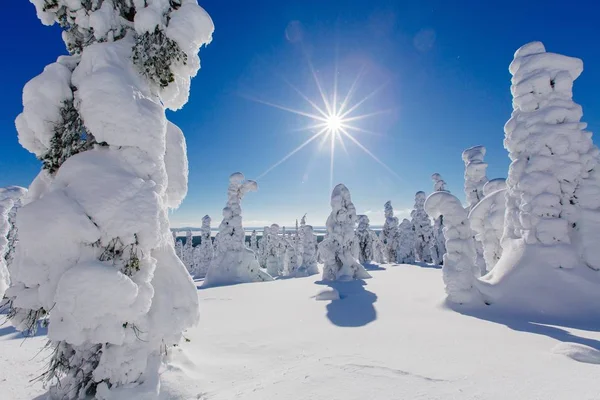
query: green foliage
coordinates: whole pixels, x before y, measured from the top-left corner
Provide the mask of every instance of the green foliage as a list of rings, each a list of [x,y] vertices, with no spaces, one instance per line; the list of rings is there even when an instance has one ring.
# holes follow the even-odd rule
[[[146,77],[156,84],[163,88],[167,86],[174,81],[174,75],[171,69],[173,65],[185,65],[187,62],[187,56],[179,47],[176,42],[166,36],[162,30],[157,26],[153,32],[146,32],[138,37],[133,49],[132,59],[142,75]]]

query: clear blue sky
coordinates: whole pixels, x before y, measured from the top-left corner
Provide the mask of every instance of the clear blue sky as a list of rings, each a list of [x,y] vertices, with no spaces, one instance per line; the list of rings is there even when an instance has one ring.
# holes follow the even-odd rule
[[[584,107],[584,118],[593,132],[600,132],[600,25],[597,21],[600,7],[590,0],[554,1],[400,1],[331,1],[303,0],[278,1],[206,0],[199,3],[212,15],[216,28],[212,43],[201,51],[202,68],[193,82],[190,101],[181,112],[169,113],[169,118],[183,129],[187,139],[190,170],[189,193],[183,205],[172,216],[173,226],[199,225],[202,216],[209,213],[217,224],[225,201],[228,174],[240,170],[250,179],[258,176],[312,135],[309,131],[297,131],[311,120],[249,99],[253,98],[309,112],[311,108],[286,82],[290,82],[311,99],[318,100],[318,94],[307,63],[310,58],[325,89],[331,91],[337,59],[339,91],[343,96],[362,66],[366,68],[353,98],[356,102],[381,85],[386,85],[357,109],[357,114],[386,110],[390,111],[356,122],[357,127],[377,133],[357,133],[353,136],[399,175],[395,176],[346,139],[347,153],[337,144],[334,168],[334,183],[343,182],[350,188],[358,213],[369,212],[374,223],[381,223],[383,203],[390,199],[398,210],[410,210],[416,190],[431,191],[430,174],[440,171],[452,191],[462,198],[463,168],[461,150],[480,143],[488,148],[489,178],[506,176],[509,161],[503,145],[503,126],[511,114],[509,63],[516,48],[529,41],[542,40],[547,50],[583,58],[585,71],[575,84],[575,100]],[[0,29],[2,92],[0,108],[0,186],[16,184],[27,187],[40,168],[40,163],[18,144],[13,120],[21,109],[21,92],[24,84],[65,51],[58,27],[42,27],[31,4],[21,0],[8,2],[8,11]],[[323,225],[329,212],[329,147],[313,142],[259,180],[259,192],[248,194],[243,203],[245,225],[289,224],[306,212],[312,225]],[[287,29],[291,21],[299,21],[301,29]]]

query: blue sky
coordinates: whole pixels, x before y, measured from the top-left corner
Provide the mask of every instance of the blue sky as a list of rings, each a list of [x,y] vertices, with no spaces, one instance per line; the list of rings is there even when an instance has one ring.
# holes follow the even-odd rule
[[[202,68],[193,82],[190,100],[183,110],[168,115],[186,133],[190,171],[189,193],[183,205],[172,214],[172,226],[198,225],[206,213],[218,222],[226,197],[227,176],[239,170],[252,180],[310,137],[311,131],[298,131],[312,120],[262,103],[258,100],[312,113],[311,107],[288,83],[322,105],[309,66],[310,60],[324,89],[331,95],[336,69],[340,96],[344,96],[358,72],[364,70],[350,104],[383,87],[357,108],[355,115],[386,111],[353,123],[372,133],[356,132],[354,137],[394,171],[393,175],[346,138],[346,154],[339,142],[335,148],[334,182],[348,185],[358,212],[370,214],[373,224],[383,222],[383,204],[390,199],[403,217],[412,206],[416,190],[432,191],[430,175],[439,171],[448,183],[450,190],[462,198],[463,168],[461,150],[480,143],[488,148],[489,178],[506,176],[509,161],[503,145],[503,126],[511,114],[509,63],[516,48],[532,40],[542,40],[548,50],[584,59],[584,74],[575,82],[575,100],[584,107],[584,119],[594,133],[600,130],[600,60],[598,6],[585,0],[563,1],[376,1],[258,1],[208,0],[199,2],[213,18],[216,27],[212,43],[201,51]],[[40,163],[18,144],[13,118],[21,111],[21,87],[65,50],[57,27],[43,27],[35,16],[34,7],[25,1],[10,1],[7,17],[0,28],[0,53],[4,55],[0,73],[3,78],[0,114],[0,186],[15,184],[27,187],[40,168]],[[260,226],[273,223],[288,225],[307,212],[309,224],[323,225],[329,212],[330,178],[330,142],[320,148],[317,139],[259,180],[259,192],[248,194],[243,203],[246,226]]]

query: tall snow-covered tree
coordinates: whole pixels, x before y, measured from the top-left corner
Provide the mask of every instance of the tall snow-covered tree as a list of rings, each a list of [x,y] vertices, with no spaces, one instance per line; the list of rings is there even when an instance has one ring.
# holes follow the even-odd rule
[[[194,278],[204,278],[207,273],[214,256],[214,249],[211,237],[211,219],[209,215],[205,215],[202,220],[201,235],[201,243],[195,248],[197,252],[196,265],[194,272]]]
[[[9,286],[10,280],[9,276],[10,266],[12,262],[17,241],[16,213],[18,209],[22,204],[22,199],[28,190],[24,188],[16,186],[8,186],[10,187],[0,188],[0,302],[3,297],[6,290]]]
[[[369,274],[353,255],[356,238],[354,231],[354,227],[356,223],[356,211],[351,199],[350,193],[344,184],[338,184],[333,190],[331,197],[331,203],[332,211],[326,222],[327,236],[319,245],[319,249],[324,261],[323,276],[323,280],[343,280],[364,279],[372,277]]]
[[[443,215],[441,215],[433,220],[432,240],[430,246],[430,250],[433,264],[439,265],[443,263],[443,256],[445,253],[445,238],[443,232]],[[434,192],[440,191],[449,192],[446,187],[446,184],[439,173],[435,173],[431,176],[434,183]]]
[[[313,231],[313,227],[304,223],[300,228],[302,232],[301,236],[302,240],[302,255],[301,259],[303,261],[297,271],[296,276],[308,276],[320,273],[319,272],[317,264],[317,257],[316,253],[317,239]]]
[[[210,42],[214,27],[210,17],[194,0],[115,1],[61,0],[33,0],[39,18],[46,25],[59,24],[70,55],[61,57],[28,83],[23,90],[23,111],[16,120],[20,143],[43,161],[43,170],[30,187],[45,187],[20,209],[17,221],[19,237],[13,264],[15,273],[8,296],[14,311],[10,316],[17,329],[34,328],[37,316],[48,314],[49,322],[48,337],[54,349],[45,378],[59,381],[49,389],[52,396],[63,400],[91,396],[101,399],[141,396],[158,391],[160,361],[169,348],[180,339],[182,331],[198,321],[198,300],[194,284],[175,254],[169,229],[167,209],[179,206],[187,191],[187,166],[184,137],[180,130],[166,119],[165,107],[176,111],[187,102],[191,79],[199,70],[198,48]]]
[[[414,227],[412,223],[407,219],[403,219],[399,226],[398,231],[398,240],[397,257],[396,262],[401,263],[410,264],[415,262],[415,247],[416,237]]]
[[[483,192],[485,196],[471,211],[469,214],[470,225],[475,234],[475,239],[481,243],[483,247],[483,255],[486,266],[486,271],[491,271],[500,258],[502,253],[501,238],[503,233],[504,221],[504,217],[506,209],[506,185],[504,179],[499,178],[490,180],[484,185]]]
[[[265,281],[272,280],[271,276],[261,270],[254,252],[245,246],[245,232],[242,226],[241,201],[246,193],[258,190],[257,182],[250,180],[246,180],[242,173],[236,172],[229,177],[228,198],[226,206],[223,210],[223,219],[219,227],[219,239],[217,249],[204,281],[203,287],[241,283]]]
[[[462,156],[465,166],[464,180],[465,178],[464,189],[469,212],[484,196],[483,191],[483,187],[488,180],[486,175],[487,165],[483,160],[486,153],[486,148],[483,146],[474,146],[463,151]]]
[[[434,218],[444,214],[446,224],[444,230],[446,241],[447,252],[444,256],[442,270],[446,293],[449,301],[461,304],[476,300],[479,294],[474,285],[475,280],[474,276],[476,255],[472,233],[469,224],[467,212],[455,196],[447,192],[433,192],[427,199],[424,205],[427,213]]]
[[[384,206],[384,214],[385,220],[382,232],[382,240],[386,249],[385,257],[389,263],[393,263],[397,261],[398,235],[398,219],[394,216],[394,212],[391,201],[387,201]]]
[[[432,261],[430,250],[430,244],[432,240],[432,227],[430,219],[424,208],[426,197],[425,192],[420,191],[415,194],[415,205],[413,210],[411,213],[412,223],[415,233],[415,257],[417,261],[429,263]]]

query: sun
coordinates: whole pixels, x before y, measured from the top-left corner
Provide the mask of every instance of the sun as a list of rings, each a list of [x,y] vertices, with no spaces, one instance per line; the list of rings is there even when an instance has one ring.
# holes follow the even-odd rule
[[[340,115],[329,115],[326,119],[325,125],[327,129],[330,133],[337,134],[339,134],[343,127],[343,121]]]

